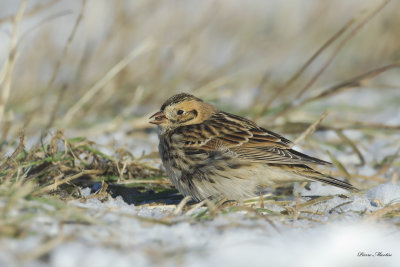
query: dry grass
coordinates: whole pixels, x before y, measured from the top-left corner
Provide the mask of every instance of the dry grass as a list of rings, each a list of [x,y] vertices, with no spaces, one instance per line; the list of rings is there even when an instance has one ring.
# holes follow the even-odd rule
[[[90,141],[92,136],[121,131],[129,132],[132,138],[155,131],[146,123],[147,115],[158,108],[165,98],[179,91],[188,91],[215,103],[225,109],[253,118],[270,129],[300,137],[295,141],[307,149],[317,151],[326,150],[357,155],[359,165],[342,162],[330,153],[336,168],[332,175],[346,178],[363,190],[387,182],[397,183],[400,164],[398,152],[383,158],[366,157],[364,145],[377,138],[391,140],[400,127],[383,121],[369,121],[367,116],[399,107],[398,80],[392,78],[399,74],[400,38],[397,33],[400,22],[398,1],[360,1],[350,5],[345,0],[334,3],[314,0],[305,14],[279,4],[274,11],[263,0],[244,7],[235,2],[187,1],[160,2],[156,1],[51,1],[26,5],[23,0],[15,13],[0,15],[0,26],[11,34],[1,36],[9,45],[1,56],[0,83],[0,202],[5,204],[0,207],[0,236],[23,237],[29,235],[27,226],[35,215],[28,210],[37,208],[52,217],[61,209],[65,215],[64,221],[97,223],[82,210],[65,204],[70,199],[83,199],[79,188],[103,183],[93,197],[105,200],[111,196],[122,195],[128,201],[149,206],[165,205],[171,199],[175,209],[171,216],[160,220],[136,217],[149,223],[174,224],[184,219],[193,222],[212,218],[223,212],[247,211],[249,218],[262,218],[273,222],[273,218],[289,221],[304,220],[319,221],[325,213],[312,211],[310,207],[330,199],[323,197],[303,201],[298,198],[295,204],[289,194],[267,196],[247,201],[243,206],[220,205],[209,201],[196,204],[176,196],[163,171],[123,149],[114,149],[111,155],[103,154],[96,143]],[[387,96],[379,99],[368,111],[333,101],[351,90],[378,91]],[[369,215],[366,220],[387,219],[400,216],[396,203]],[[26,259],[36,258],[45,254],[66,238],[62,236],[47,241],[38,250],[26,255]],[[332,132],[338,137],[336,141],[327,142],[312,133]],[[374,175],[360,175],[359,167],[368,165],[374,169]],[[346,130],[360,130],[362,138],[355,140],[348,136]],[[277,212],[264,208],[271,203],[285,210]],[[46,210],[34,201],[50,204],[55,210]],[[11,216],[12,211],[26,211],[17,216]],[[400,147],[399,142],[393,141],[392,146]],[[246,99],[238,101],[249,90]],[[79,132],[79,137],[70,135]]]
[[[301,26],[309,31],[289,27],[281,33],[282,21],[271,14],[281,11],[283,18],[296,15],[284,7],[272,12],[263,3],[256,2],[242,10],[234,4],[217,4],[206,1],[197,4],[197,15],[189,19],[185,11],[191,4],[175,3],[174,12],[163,13],[169,8],[167,3],[156,3],[145,1],[130,4],[122,2],[109,4],[105,1],[98,3],[99,7],[95,10],[92,3],[84,1],[69,4],[65,1],[49,1],[47,5],[29,6],[24,17],[22,11],[13,18],[10,47],[4,50],[10,59],[8,65],[3,65],[4,79],[2,86],[13,88],[12,93],[8,98],[6,92],[10,90],[2,89],[3,103],[6,113],[2,123],[13,120],[9,133],[11,140],[25,124],[27,136],[50,128],[83,127],[105,121],[117,123],[147,114],[158,107],[160,102],[175,92],[183,90],[193,91],[200,96],[209,100],[224,101],[248,88],[256,88],[252,102],[240,107],[246,113],[255,114],[260,121],[272,121],[287,114],[290,106],[291,113],[307,104],[339,93],[345,88],[359,88],[366,85],[363,80],[376,76],[371,74],[356,78],[359,74],[396,61],[399,41],[390,33],[399,22],[395,12],[398,3],[392,1],[381,10],[386,1],[380,3],[360,1],[359,5],[351,5],[340,18],[348,23],[337,22],[341,11],[336,12],[335,19],[317,17],[320,10],[328,10],[330,4],[316,2],[312,4],[314,9],[300,19]],[[32,17],[43,18],[69,9],[70,14],[56,17],[49,21],[38,24],[32,32],[27,33],[25,20]],[[10,26],[10,14],[5,14],[2,21],[5,28]],[[104,22],[93,25],[93,17],[104,15]],[[339,85],[322,92],[319,88],[335,82]],[[294,62],[290,58],[294,50],[300,57]],[[17,28],[22,22],[22,34],[18,34]],[[66,23],[72,27],[56,27]],[[98,12],[103,7],[107,15]],[[353,60],[346,60],[350,52]],[[322,25],[316,25],[314,21],[320,21]],[[348,80],[348,84],[342,84],[342,80]],[[19,56],[14,58],[16,48]],[[393,24],[392,28],[382,28]],[[377,35],[380,42],[374,40]],[[269,13],[261,12],[264,8]],[[286,79],[293,72],[292,78]],[[338,1],[337,5],[346,3]],[[57,34],[58,39],[51,38]]]

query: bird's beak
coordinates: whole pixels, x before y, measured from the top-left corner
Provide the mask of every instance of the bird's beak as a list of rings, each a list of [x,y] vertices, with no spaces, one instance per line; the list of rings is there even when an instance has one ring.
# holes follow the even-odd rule
[[[163,123],[167,121],[167,119],[164,113],[160,111],[152,115],[149,119],[153,119],[148,122],[154,124],[158,125]]]

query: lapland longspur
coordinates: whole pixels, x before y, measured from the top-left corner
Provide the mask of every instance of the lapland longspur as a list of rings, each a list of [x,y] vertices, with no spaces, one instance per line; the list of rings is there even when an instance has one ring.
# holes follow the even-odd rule
[[[260,189],[279,183],[302,181],[317,181],[350,190],[357,190],[352,185],[319,172],[311,168],[307,164],[331,164],[325,161],[303,154],[291,148],[291,141],[275,133],[260,127],[253,122],[242,117],[224,112],[194,96],[186,93],[181,93],[171,97],[162,105],[160,110],[150,117],[150,123],[158,125],[159,139],[159,151],[162,161],[170,180],[182,195],[189,196],[198,201],[208,198],[219,199],[238,200],[255,196]]]

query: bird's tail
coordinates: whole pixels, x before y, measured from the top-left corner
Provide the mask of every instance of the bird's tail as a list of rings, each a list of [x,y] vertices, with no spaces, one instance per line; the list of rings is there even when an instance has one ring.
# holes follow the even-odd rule
[[[297,172],[302,174],[305,179],[312,181],[316,181],[320,182],[334,186],[345,189],[350,191],[357,192],[360,190],[358,189],[349,183],[319,172],[311,168],[306,165],[301,165],[300,172],[299,171]]]
[[[324,174],[318,172],[319,176],[315,176],[309,177],[310,180],[315,181],[316,181],[331,185],[351,191],[356,192],[357,192],[360,190],[358,189],[349,183]]]

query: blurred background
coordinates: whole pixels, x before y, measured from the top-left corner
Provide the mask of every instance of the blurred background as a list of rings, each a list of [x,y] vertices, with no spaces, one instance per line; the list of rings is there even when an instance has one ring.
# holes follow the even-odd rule
[[[169,265],[222,266],[228,263],[235,266],[255,260],[259,266],[292,258],[299,262],[314,263],[318,260],[326,266],[343,266],[382,263],[383,258],[357,257],[357,253],[392,252],[391,266],[398,266],[398,251],[400,152],[400,1],[362,0],[251,0],[247,1],[175,0],[0,0],[0,266],[89,266],[127,266]],[[249,202],[247,209],[219,209],[221,216],[213,224],[214,209],[175,206],[181,199],[166,176],[157,150],[158,139],[156,128],[148,123],[148,117],[160,108],[165,99],[179,92],[188,92],[214,104],[221,109],[256,121],[259,125],[295,140],[328,112],[322,123],[297,143],[294,149],[334,163],[321,171],[337,178],[346,179],[363,192],[346,196],[331,187],[301,184],[275,190],[273,195],[266,194],[266,201]],[[367,227],[366,222],[381,219],[395,228],[375,224]],[[360,222],[349,228],[342,228],[342,222]],[[286,257],[295,250],[299,255]],[[300,199],[299,194],[314,197]]]
[[[330,111],[326,121],[347,126],[349,121],[396,124],[400,112],[399,69],[391,69],[366,83],[358,84],[357,89],[333,94],[281,113],[288,105],[300,103],[337,84],[367,72],[398,61],[400,57],[399,1],[391,1],[372,18],[363,23],[384,1],[369,0],[335,1],[302,0],[236,1],[170,1],[42,0],[19,1],[1,0],[0,5],[0,75],[3,112],[1,120],[2,140],[11,139],[24,127],[27,136],[33,136],[53,128],[76,129],[82,135],[91,135],[119,129],[125,124],[133,130],[146,128],[147,116],[159,108],[164,100],[173,94],[184,91],[213,102],[223,109],[255,119],[264,126],[292,121],[315,121],[325,110]],[[332,37],[332,41],[290,86],[284,86],[318,50]],[[336,35],[342,30],[344,34]]]

